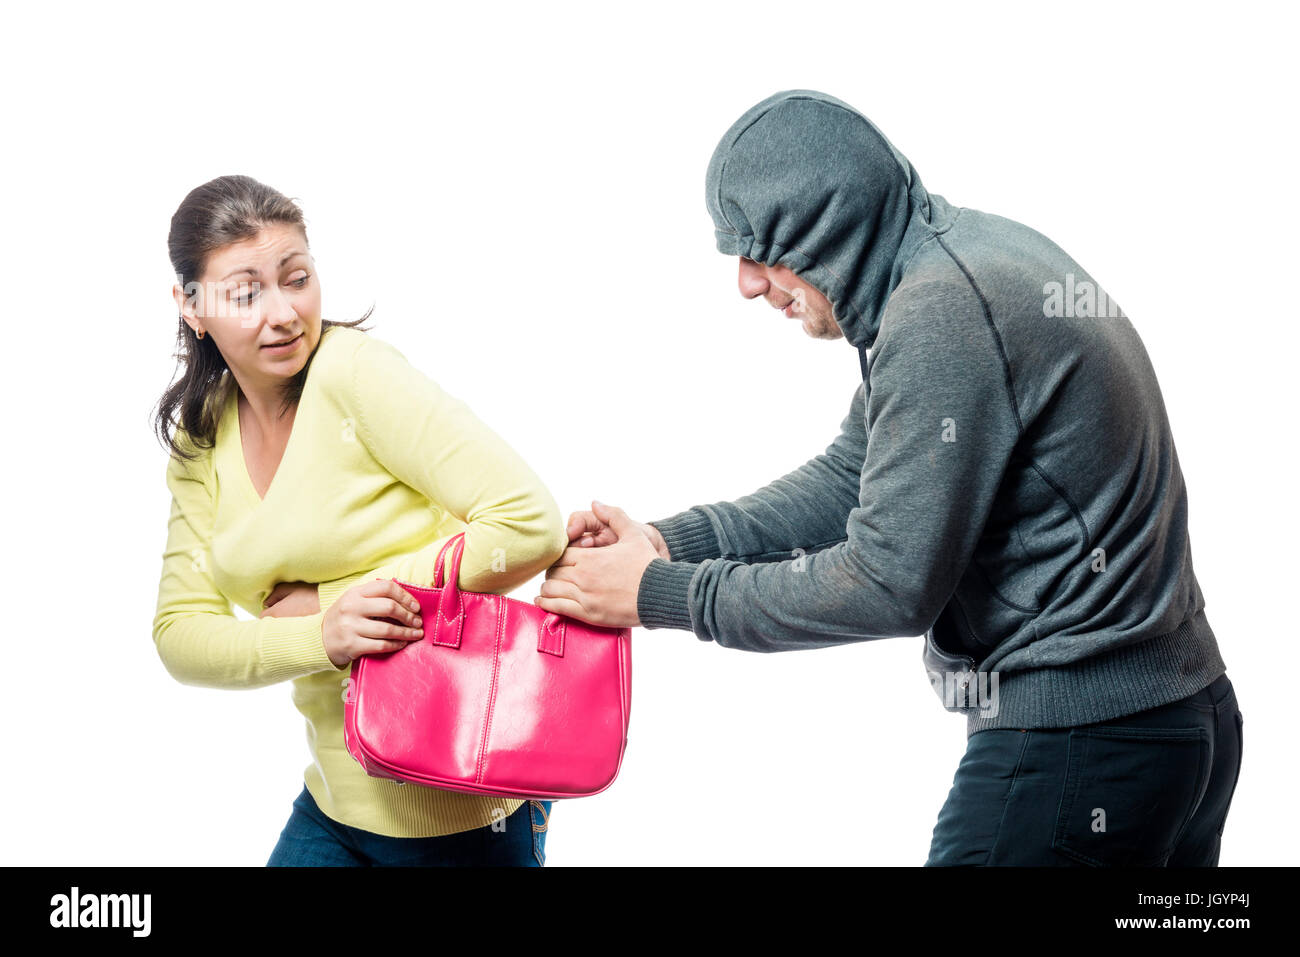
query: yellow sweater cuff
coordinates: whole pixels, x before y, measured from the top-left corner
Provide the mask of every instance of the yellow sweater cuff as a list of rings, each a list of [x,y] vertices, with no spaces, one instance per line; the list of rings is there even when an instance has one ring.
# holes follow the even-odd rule
[[[273,681],[291,679],[322,671],[345,671],[336,666],[329,658],[324,647],[322,628],[324,611],[312,615],[276,620],[293,628],[280,633],[271,632],[264,634],[259,652],[263,673]]]

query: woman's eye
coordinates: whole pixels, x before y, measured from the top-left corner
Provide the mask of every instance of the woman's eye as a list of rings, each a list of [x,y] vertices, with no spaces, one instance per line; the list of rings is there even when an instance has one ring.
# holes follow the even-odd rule
[[[257,297],[257,293],[252,292],[246,295],[238,297],[234,300],[238,305],[247,306]],[[312,275],[308,274],[300,278],[289,282],[289,285],[299,289],[303,289]]]

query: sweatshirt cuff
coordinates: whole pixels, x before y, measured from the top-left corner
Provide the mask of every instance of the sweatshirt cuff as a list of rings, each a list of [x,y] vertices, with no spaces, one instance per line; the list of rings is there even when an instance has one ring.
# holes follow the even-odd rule
[[[637,597],[637,613],[642,627],[649,629],[666,628],[693,631],[689,600],[689,586],[699,564],[686,562],[671,562],[655,557],[644,570],[639,586]]]
[[[694,507],[669,517],[647,523],[660,530],[673,562],[698,562],[708,558],[721,558],[721,547],[709,516]]]

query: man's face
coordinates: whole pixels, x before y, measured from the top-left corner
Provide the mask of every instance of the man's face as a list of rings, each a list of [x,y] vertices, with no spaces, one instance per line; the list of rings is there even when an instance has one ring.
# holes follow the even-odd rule
[[[738,284],[741,295],[750,300],[761,296],[773,307],[782,310],[787,317],[801,320],[806,334],[813,338],[829,340],[843,338],[843,333],[834,319],[832,305],[824,295],[803,281],[785,265],[770,266],[740,257]]]

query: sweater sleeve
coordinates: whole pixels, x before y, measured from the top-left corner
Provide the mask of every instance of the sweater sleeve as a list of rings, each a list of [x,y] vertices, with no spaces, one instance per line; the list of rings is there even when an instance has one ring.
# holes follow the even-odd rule
[[[720,558],[691,563],[653,560],[642,575],[637,611],[645,628],[677,627],[728,647],[767,652],[840,644],[875,638],[919,635],[931,626],[952,595],[975,550],[1021,430],[1012,381],[990,319],[972,289],[963,286],[890,304],[873,351],[866,410],[868,445],[863,468],[859,504],[848,517],[846,540],[820,552],[790,560],[750,565]]]
[[[651,522],[662,534],[673,561],[699,562],[707,558],[725,558],[747,563],[794,558],[796,549],[809,553],[846,540],[848,515],[859,504],[859,489],[867,445],[865,418],[865,383],[857,385],[839,433],[823,453],[757,491],[736,500],[696,506],[667,518]]]
[[[459,585],[466,590],[502,594],[512,590],[552,565],[569,543],[557,502],[528,464],[460,400],[446,393],[436,382],[413,366],[395,346],[366,335],[353,358],[352,400],[358,435],[376,461],[398,479],[465,523]],[[369,570],[318,586],[322,609],[353,585],[375,578],[395,578],[425,586],[433,586],[436,557],[451,534]]]
[[[210,453],[188,463],[170,455],[165,478],[172,497],[153,631],[155,645],[167,672],[184,684],[222,688],[255,688],[325,670],[338,671],[325,652],[322,635],[323,611],[309,616],[261,618],[249,621],[235,619],[230,601],[216,588],[211,569],[211,541],[214,518]]]

